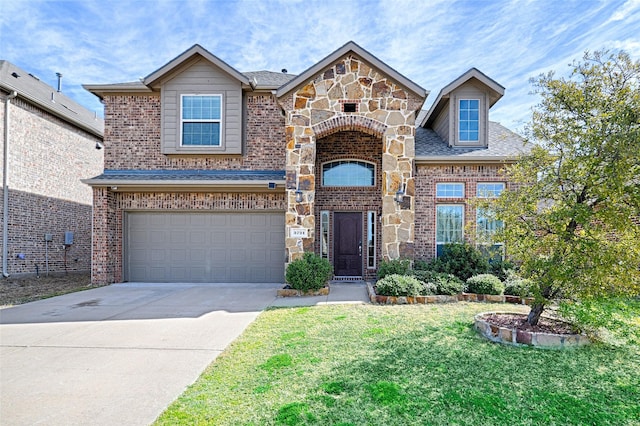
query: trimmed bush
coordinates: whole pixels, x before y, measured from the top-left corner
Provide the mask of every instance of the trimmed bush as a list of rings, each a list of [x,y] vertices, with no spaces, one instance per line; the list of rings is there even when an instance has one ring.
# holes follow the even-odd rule
[[[424,290],[424,284],[413,276],[407,275],[391,274],[377,281],[376,286],[376,293],[380,295],[389,296],[419,296]]]
[[[495,276],[491,274],[480,274],[472,277],[467,280],[467,288],[468,292],[479,294],[498,295],[502,294],[504,290],[504,284]]]
[[[452,274],[442,273],[438,273],[435,277],[436,294],[447,295],[455,295],[464,292],[466,289],[466,284],[456,276]]]
[[[386,260],[381,262],[379,266],[377,274],[379,279],[385,278],[386,276],[394,274],[402,275],[406,275],[409,273],[411,264],[409,259],[394,259],[392,260]]]
[[[411,272],[417,279],[424,283],[425,289],[424,295],[436,294],[447,295],[454,295],[463,292],[466,284],[452,274],[441,273],[428,270],[415,270]]]
[[[439,272],[443,272],[452,274],[464,281],[475,275],[481,274],[485,274],[489,272],[489,263],[485,256],[475,247],[467,243],[461,244],[446,244],[443,249],[443,253],[439,260],[433,263]]]
[[[532,288],[533,284],[531,280],[522,278],[513,271],[507,271],[507,276],[505,282],[504,281],[505,287],[504,294],[508,295],[512,295],[522,297],[529,297],[533,295]]]
[[[297,259],[289,264],[286,271],[286,282],[294,289],[302,291],[316,291],[324,287],[333,274],[333,267],[327,259],[324,259],[314,253],[306,252],[301,259]]]
[[[509,260],[505,260],[500,258],[489,260],[489,273],[498,277],[502,281],[506,281],[509,273],[515,271],[515,264]]]

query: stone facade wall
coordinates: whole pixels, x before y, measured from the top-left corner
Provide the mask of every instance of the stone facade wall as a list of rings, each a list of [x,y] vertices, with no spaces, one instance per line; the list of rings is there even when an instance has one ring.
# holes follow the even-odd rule
[[[416,169],[416,217],[415,240],[415,258],[428,259],[435,258],[436,217],[436,204],[465,204],[464,210],[465,226],[469,225],[474,226],[476,219],[475,208],[469,204],[468,200],[476,197],[477,191],[477,183],[498,182],[504,182],[510,188],[503,173],[504,166],[499,164],[491,165],[429,165],[419,164]],[[445,182],[460,183],[465,183],[465,199],[455,198],[436,198],[436,184]]]
[[[213,170],[283,170],[285,166],[285,151],[284,118],[274,96],[270,94],[254,93],[245,95],[246,115],[246,128],[243,155],[165,155],[161,153],[161,100],[159,95],[113,95],[105,96],[105,169],[128,170],[136,169],[149,170],[183,170],[190,169]]]
[[[316,145],[317,150],[315,167],[317,187],[315,195],[315,207],[316,235],[320,235],[320,212],[324,210],[330,211],[330,223],[333,223],[332,213],[349,211],[364,212],[363,219],[363,274],[367,280],[375,277],[376,269],[369,270],[366,266],[366,211],[375,211],[378,219],[382,210],[382,200],[381,196],[382,186],[382,138],[355,131],[344,131],[317,140]],[[339,159],[351,159],[364,160],[375,164],[375,181],[376,185],[370,188],[364,187],[322,187],[322,164],[326,162]],[[376,233],[376,258],[380,260],[381,250],[381,230],[378,221],[375,225]],[[330,225],[329,236],[329,260],[333,262],[333,231]],[[320,242],[317,238],[314,249],[316,253],[320,253]]]
[[[7,261],[8,271],[11,275],[30,274],[45,273],[47,262],[51,273],[69,271],[89,271],[91,256],[91,216],[92,190],[80,181],[101,174],[103,161],[103,152],[94,148],[101,139],[19,98],[11,100],[9,154],[8,160],[9,218],[1,218],[8,223],[8,252]],[[4,149],[4,119],[5,107],[3,98],[0,110],[0,149]],[[73,244],[64,248],[64,234],[67,230],[74,233]],[[45,245],[45,234],[52,234],[53,240]],[[0,198],[4,194],[0,187]],[[0,226],[0,239],[2,239],[2,230]],[[3,170],[0,166],[0,179]]]
[[[395,258],[413,255],[414,205],[415,186],[413,180],[413,162],[415,147],[415,115],[424,100],[396,83],[354,55],[350,54],[317,75],[300,88],[278,99],[286,112],[286,132],[287,152],[286,161],[288,200],[286,249],[289,261],[293,260],[314,247],[316,223],[313,215],[316,191],[316,142],[318,138],[342,131],[358,131],[374,135],[382,140],[382,166],[381,179],[382,225],[381,253],[383,258]],[[305,228],[309,238],[294,238],[289,236],[292,228]],[[399,187],[406,190],[406,203],[399,204],[394,201],[394,196]],[[303,193],[303,200],[300,204],[295,201],[295,193],[299,188]]]
[[[131,210],[184,211],[284,211],[286,206],[284,193],[271,192],[265,193],[234,193],[184,192],[145,192],[141,193],[115,192],[103,187],[95,187],[94,192],[94,229],[92,276],[92,284],[97,285],[103,285],[123,281],[123,251],[124,247],[123,234],[123,223],[124,213]]]

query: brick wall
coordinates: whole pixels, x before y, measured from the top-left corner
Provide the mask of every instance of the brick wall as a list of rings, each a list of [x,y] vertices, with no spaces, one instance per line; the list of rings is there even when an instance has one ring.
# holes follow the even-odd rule
[[[316,184],[315,203],[314,207],[316,228],[314,234],[320,236],[320,211],[325,210],[342,212],[353,211],[362,212],[375,211],[377,220],[376,226],[376,257],[379,261],[381,254],[381,228],[379,219],[382,208],[381,184],[382,178],[382,142],[381,138],[359,132],[348,131],[335,133],[316,141],[316,151],[315,178]],[[322,187],[322,163],[340,159],[358,159],[375,163],[375,178],[376,186],[371,188],[355,187]],[[363,263],[367,262],[364,256],[366,252],[366,215],[363,215]],[[376,273],[376,269],[367,269],[365,264],[363,264],[363,273],[366,279],[373,279]],[[330,225],[329,244],[329,259],[333,262],[333,233]],[[316,254],[320,252],[320,238],[316,238],[315,245]],[[332,213],[329,222],[334,222]]]
[[[162,169],[216,169],[229,170],[233,169],[258,170],[284,170],[285,152],[284,119],[274,97],[269,94],[245,94],[246,110],[246,127],[243,155],[165,155],[161,153],[161,101],[158,95],[113,95],[105,96],[105,169],[143,169],[147,170]]]
[[[123,281],[123,220],[125,212],[134,210],[185,211],[280,211],[284,212],[286,206],[285,193],[238,193],[182,192],[178,193],[172,192],[117,193],[104,188],[94,188],[94,229],[92,275],[92,284],[101,285]]]
[[[475,208],[469,205],[468,200],[475,197],[478,182],[507,182],[502,173],[503,165],[428,165],[418,164],[416,174],[416,187],[415,258],[429,259],[435,257],[436,215],[436,204],[465,204],[464,210],[465,226],[469,224],[475,224],[476,216]],[[460,183],[465,183],[465,199],[436,198],[436,184],[445,182]]]
[[[91,216],[92,190],[80,180],[98,175],[102,172],[103,152],[95,149],[95,144],[101,139],[80,129],[49,113],[16,97],[11,102],[10,114],[9,167],[8,181],[9,191],[9,217],[5,219],[8,226],[8,271],[11,275],[36,274],[36,264],[41,274],[45,271],[48,256],[49,272],[90,271],[91,249]],[[64,249],[64,231],[74,232],[74,244]],[[4,98],[0,110],[0,133],[4,147]],[[53,240],[46,248],[44,236],[47,232],[52,234]],[[0,226],[0,240],[3,230]],[[0,197],[4,195],[0,187]],[[25,255],[23,260],[17,255]]]

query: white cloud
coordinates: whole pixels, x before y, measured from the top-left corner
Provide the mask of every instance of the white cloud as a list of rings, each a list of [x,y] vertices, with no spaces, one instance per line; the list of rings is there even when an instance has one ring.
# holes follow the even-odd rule
[[[102,1],[98,0],[40,1],[4,1],[0,18],[0,51],[3,57],[55,86],[55,71],[64,73],[63,87],[66,93],[92,110],[102,108],[96,98],[82,89],[80,84],[131,81],[149,74],[197,42],[240,71],[288,69],[291,73],[300,73],[348,41],[353,40],[396,70],[432,92],[425,106],[429,107],[441,88],[470,68],[475,66],[506,87],[506,94],[493,110],[491,117],[514,129],[529,117],[535,98],[529,95],[529,78],[553,69],[566,74],[570,61],[581,58],[585,50],[595,50],[605,47],[627,50],[632,56],[640,56],[640,41],[637,28],[640,12],[640,0],[618,1],[539,0],[524,2],[520,0],[482,2],[442,0],[438,1],[389,0],[327,1],[277,0],[227,2],[215,0]]]

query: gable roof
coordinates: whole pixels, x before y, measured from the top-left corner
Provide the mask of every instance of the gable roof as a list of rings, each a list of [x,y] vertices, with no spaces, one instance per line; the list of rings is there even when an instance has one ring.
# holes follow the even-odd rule
[[[442,89],[439,93],[434,103],[429,110],[419,125],[423,127],[430,125],[447,103],[451,92],[470,80],[474,79],[478,81],[488,89],[489,93],[489,107],[493,106],[504,94],[505,88],[482,72],[476,68],[471,68],[466,72]]]
[[[402,85],[422,98],[426,98],[430,92],[402,75],[370,53],[352,41],[350,41],[344,45],[279,88],[276,93],[276,96],[281,97],[314,77],[323,70],[331,65],[349,53],[353,53],[357,56]]]
[[[23,70],[17,66],[5,60],[0,60],[0,88],[8,92],[16,91],[18,96],[73,125],[103,139],[104,121],[93,112],[87,109],[47,84],[43,82],[33,75]]]
[[[223,70],[228,74],[247,86],[250,85],[250,81],[246,76],[211,53],[198,44],[195,44],[184,52],[157,70],[153,72],[143,79],[143,83],[148,86],[152,85],[160,79],[168,74],[196,55],[200,55],[205,59]]]

